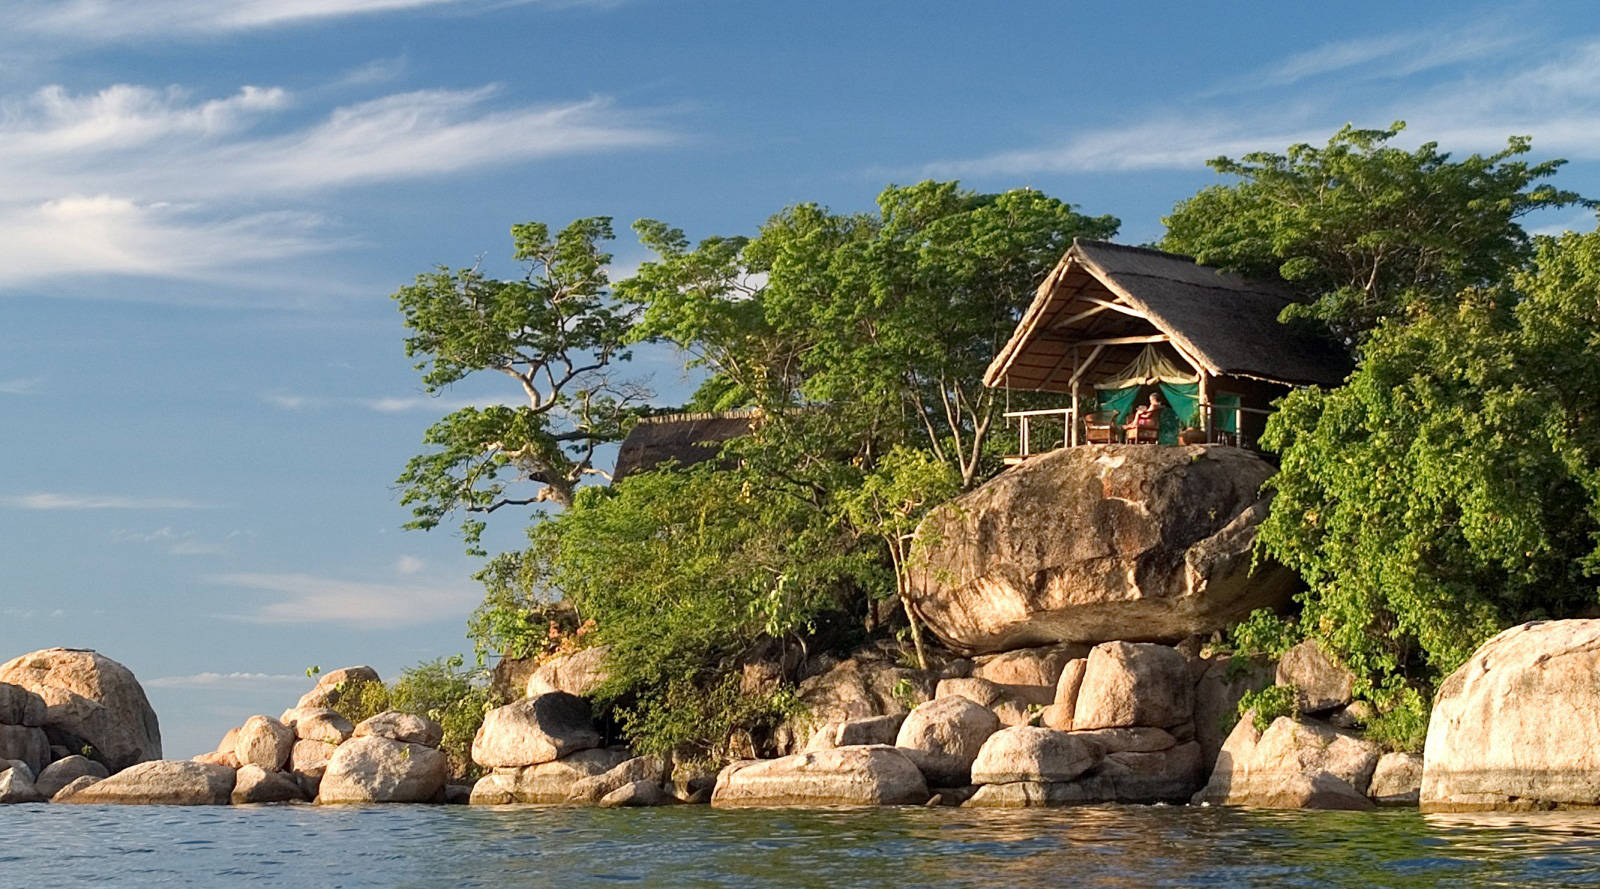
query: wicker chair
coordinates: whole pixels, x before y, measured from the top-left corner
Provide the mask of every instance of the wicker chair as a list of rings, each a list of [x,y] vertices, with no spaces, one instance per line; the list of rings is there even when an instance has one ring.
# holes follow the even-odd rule
[[[1121,430],[1117,424],[1117,411],[1109,409],[1092,412],[1085,417],[1085,442],[1089,444],[1111,444],[1121,442]]]
[[[1124,442],[1132,444],[1154,444],[1159,443],[1159,430],[1160,410],[1153,412],[1148,420],[1143,424],[1131,422],[1123,426]]]

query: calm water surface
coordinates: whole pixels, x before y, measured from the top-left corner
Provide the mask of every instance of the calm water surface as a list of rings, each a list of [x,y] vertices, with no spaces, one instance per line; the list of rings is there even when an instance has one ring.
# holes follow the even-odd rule
[[[892,887],[1093,886],[1136,887],[1197,886],[1600,886],[1600,812],[1509,816],[1422,816],[1411,810],[1370,813],[1279,812],[1153,807],[1100,807],[1010,812],[934,809],[726,812],[700,807],[624,811],[555,807],[187,808],[46,806],[0,806],[0,887],[308,887],[568,887],[622,884],[707,887]]]

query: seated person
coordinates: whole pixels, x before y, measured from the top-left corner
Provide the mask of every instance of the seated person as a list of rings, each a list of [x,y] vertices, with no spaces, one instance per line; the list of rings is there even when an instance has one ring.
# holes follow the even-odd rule
[[[1152,393],[1147,404],[1136,409],[1130,421],[1124,427],[1129,441],[1154,440],[1158,433],[1159,421],[1159,414],[1162,409],[1159,394]]]

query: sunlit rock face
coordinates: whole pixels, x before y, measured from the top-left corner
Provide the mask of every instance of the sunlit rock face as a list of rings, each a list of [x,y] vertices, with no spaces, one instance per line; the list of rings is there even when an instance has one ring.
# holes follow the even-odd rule
[[[1172,641],[1221,629],[1257,608],[1284,606],[1296,587],[1293,573],[1273,563],[1251,566],[1256,533],[1269,508],[1260,486],[1275,470],[1262,457],[1233,447],[1108,445],[1065,449],[1033,458],[933,512],[916,531],[912,596],[918,613],[944,642],[964,652],[986,652],[1059,642]]]

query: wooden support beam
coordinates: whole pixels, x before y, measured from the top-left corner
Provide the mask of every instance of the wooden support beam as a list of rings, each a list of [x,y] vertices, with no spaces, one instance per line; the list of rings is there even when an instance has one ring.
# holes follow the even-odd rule
[[[1103,345],[1098,345],[1091,352],[1087,360],[1077,365],[1074,372],[1069,381],[1071,385],[1075,387],[1081,378],[1096,362],[1106,347]]]
[[[1108,309],[1139,318],[1148,319],[1148,315],[1141,311],[1121,303],[1080,294],[1076,298],[1091,303],[1103,309]]]
[[[1107,306],[1103,305],[1098,305],[1090,309],[1075,314],[1053,324],[1051,329],[1058,330],[1063,329],[1077,322],[1101,313],[1107,310]]]
[[[1075,346],[1104,346],[1171,342],[1170,337],[1164,334],[1157,334],[1153,335],[1140,335],[1087,339],[1074,341]]]

